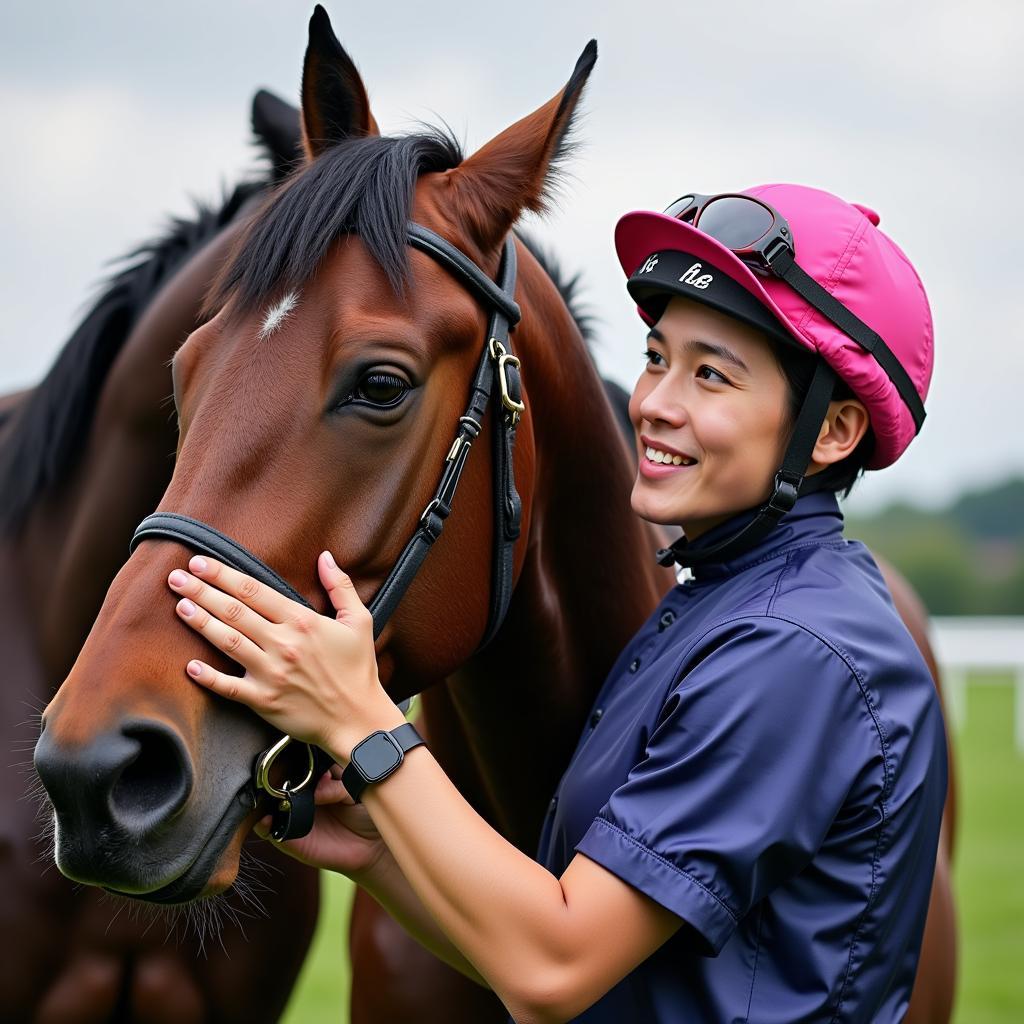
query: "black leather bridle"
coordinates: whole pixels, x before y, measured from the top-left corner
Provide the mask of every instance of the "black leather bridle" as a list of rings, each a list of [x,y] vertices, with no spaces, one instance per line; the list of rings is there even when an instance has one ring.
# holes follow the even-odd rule
[[[444,238],[420,224],[408,224],[407,243],[432,257],[465,285],[491,313],[484,347],[472,384],[469,400],[447,455],[436,491],[422,512],[416,529],[369,606],[376,640],[417,573],[431,547],[443,531],[469,451],[480,432],[496,384],[501,402],[494,415],[493,447],[494,537],[488,622],[480,647],[491,640],[505,618],[512,592],[513,550],[521,528],[521,501],[514,481],[513,448],[518,421],[524,410],[519,361],[512,353],[509,333],[522,316],[514,297],[517,264],[514,238],[507,236],[496,282],[487,276],[471,259]],[[206,523],[178,513],[158,512],[146,517],[137,528],[130,543],[130,553],[145,539],[169,539],[216,558],[309,608],[310,604],[276,572],[241,544]],[[256,759],[253,781],[255,800],[262,790],[277,800],[271,833],[276,840],[305,836],[313,824],[315,782],[334,760],[323,751],[307,746],[307,775],[297,784],[286,782],[279,787],[270,782],[269,771],[280,753],[293,741],[285,735]]]

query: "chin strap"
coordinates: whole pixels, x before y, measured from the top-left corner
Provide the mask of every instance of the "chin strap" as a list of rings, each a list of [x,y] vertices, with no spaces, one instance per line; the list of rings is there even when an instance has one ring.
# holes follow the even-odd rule
[[[658,551],[656,557],[659,564],[670,567],[674,562],[683,567],[696,567],[712,563],[726,562],[747,552],[761,542],[793,507],[804,486],[804,474],[819,435],[833,392],[836,379],[834,372],[824,360],[819,358],[803,404],[797,418],[782,465],[775,477],[773,492],[765,504],[758,509],[753,519],[733,535],[709,547],[692,548],[685,537]]]

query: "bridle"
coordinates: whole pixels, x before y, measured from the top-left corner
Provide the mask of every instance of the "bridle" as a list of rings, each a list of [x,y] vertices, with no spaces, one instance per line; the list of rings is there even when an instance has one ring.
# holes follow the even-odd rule
[[[432,230],[411,221],[407,227],[407,244],[427,254],[455,276],[491,312],[485,342],[471,388],[469,400],[444,463],[437,488],[421,514],[417,528],[369,605],[376,640],[416,575],[430,549],[444,528],[471,445],[479,434],[496,383],[501,405],[495,409],[493,439],[493,481],[494,537],[488,622],[480,646],[486,646],[500,627],[511,599],[514,545],[521,528],[521,501],[514,482],[513,449],[518,420],[525,409],[522,396],[519,359],[513,356],[509,334],[522,316],[514,297],[517,268],[515,242],[510,234],[505,241],[497,281],[492,280],[463,252]],[[131,539],[130,552],[146,539],[169,539],[216,558],[309,608],[313,606],[275,571],[238,542],[203,521],[177,513],[157,512],[142,520]],[[269,779],[271,767],[293,738],[285,735],[257,758],[252,781],[254,806],[261,790],[277,800],[271,833],[277,841],[306,835],[312,826],[316,781],[334,759],[306,743],[307,773],[299,783],[276,786]]]

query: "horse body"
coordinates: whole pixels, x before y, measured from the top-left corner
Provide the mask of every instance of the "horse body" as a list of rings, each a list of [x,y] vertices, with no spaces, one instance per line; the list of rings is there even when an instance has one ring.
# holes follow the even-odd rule
[[[330,546],[366,601],[384,579],[433,488],[481,345],[483,314],[473,299],[425,255],[413,253],[406,278],[390,259],[405,260],[370,230],[325,239],[316,254],[276,247],[282,228],[320,231],[340,195],[329,175],[345,170],[371,194],[381,165],[412,171],[412,209],[392,209],[401,236],[408,215],[450,239],[490,274],[496,270],[498,245],[524,206],[538,207],[549,167],[564,138],[586,71],[545,106],[464,162],[444,146],[414,139],[405,149],[379,139],[355,66],[318,19],[314,14],[303,92],[309,171],[296,176],[246,236],[216,316],[195,330],[174,357],[175,396],[181,416],[177,461],[159,509],[206,519],[259,554],[320,610],[327,608],[313,571],[317,551]],[[377,643],[382,680],[396,699],[424,689],[424,725],[436,757],[487,818],[531,853],[544,810],[610,664],[673,579],[653,563],[654,535],[628,508],[632,462],[570,316],[542,269],[521,249],[520,301],[526,314],[515,335],[528,400],[514,459],[523,505],[523,531],[515,552],[516,589],[506,620],[490,646],[476,650],[486,624],[492,537],[490,467],[485,453],[470,458],[448,527]],[[182,668],[191,655],[231,668],[174,618],[163,579],[188,553],[165,541],[144,544],[117,573],[98,610],[81,611],[79,623],[96,620],[63,686],[48,708],[36,758],[45,763],[58,821],[58,863],[67,874],[154,902],[178,902],[223,891],[235,880],[242,841],[265,809],[254,802],[250,776],[253,759],[274,736],[262,722],[189,683]],[[354,923],[354,1020],[503,1020],[497,1001],[412,947],[368,900],[360,900]],[[354,398],[368,375],[384,366],[403,377],[413,397],[392,406]],[[256,965],[243,983],[225,972],[235,1000],[276,971]],[[288,294],[295,300],[275,331],[265,314]],[[303,219],[306,193],[327,196],[315,219]],[[269,1019],[277,1007],[266,1001],[249,1019]],[[285,913],[283,886],[268,923]],[[923,966],[918,987],[936,985]],[[488,424],[476,447],[488,451]]]

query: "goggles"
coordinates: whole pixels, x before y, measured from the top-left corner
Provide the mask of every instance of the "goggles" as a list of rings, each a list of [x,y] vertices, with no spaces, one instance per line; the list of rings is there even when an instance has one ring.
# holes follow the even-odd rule
[[[663,213],[689,224],[723,244],[760,276],[769,276],[773,260],[784,250],[795,256],[795,249],[789,224],[779,212],[759,199],[741,194],[724,193],[715,195],[688,194],[676,200]]]
[[[728,193],[709,195],[689,193],[676,200],[664,211],[664,215],[675,218],[714,239],[728,249],[756,274],[763,277],[774,276],[786,282],[811,306],[872,355],[885,371],[911,413],[917,430],[924,424],[925,412],[922,400],[905,369],[882,338],[796,263],[793,233],[786,219],[770,204],[748,195]]]

